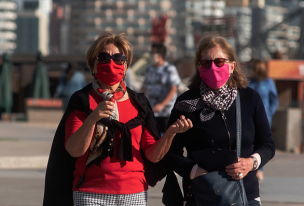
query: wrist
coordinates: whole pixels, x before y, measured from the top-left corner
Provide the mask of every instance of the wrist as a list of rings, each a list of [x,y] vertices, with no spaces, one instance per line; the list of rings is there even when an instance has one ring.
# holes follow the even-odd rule
[[[253,161],[253,163],[251,171],[254,171],[258,169],[258,164],[257,160],[254,156],[250,156],[250,157]]]
[[[85,121],[89,123],[87,124],[97,124],[95,123],[99,120],[94,120],[96,119],[92,116],[90,114],[86,119]]]
[[[168,137],[172,137],[173,138],[177,133],[176,134],[173,130],[172,132],[173,128],[170,126],[166,131],[165,133],[167,133]]]

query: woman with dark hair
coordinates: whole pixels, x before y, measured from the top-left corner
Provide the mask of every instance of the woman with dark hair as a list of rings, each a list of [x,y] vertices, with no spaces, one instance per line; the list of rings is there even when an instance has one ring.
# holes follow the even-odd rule
[[[271,127],[272,121],[272,117],[274,114],[278,106],[278,96],[275,84],[272,79],[271,80],[268,76],[268,70],[266,65],[264,61],[258,60],[253,60],[252,65],[253,63],[253,74],[252,78],[251,78],[248,86],[257,91],[260,95],[262,99],[265,109],[269,124]],[[261,167],[257,172],[257,176],[260,181],[262,181],[264,177],[263,172],[263,167]]]
[[[228,181],[234,181],[243,182],[242,192],[246,194],[243,198],[243,205],[260,205],[259,183],[256,176],[256,172],[258,168],[266,164],[275,155],[275,147],[262,100],[257,92],[247,86],[247,79],[241,69],[234,50],[223,37],[211,35],[202,38],[198,45],[195,60],[195,73],[189,85],[189,90],[178,97],[173,108],[168,124],[169,127],[178,116],[182,115],[191,120],[193,124],[193,128],[183,133],[176,135],[169,151],[165,157],[168,161],[167,167],[183,177],[183,185],[184,197],[182,197],[178,187],[174,173],[169,173],[163,190],[164,194],[163,199],[163,204],[176,206],[183,205],[186,201],[186,206],[207,205],[224,205],[222,204],[211,204],[207,202],[200,202],[200,195],[207,199],[215,196],[215,202],[221,201],[217,194],[222,188],[214,191],[208,186],[202,184],[206,190],[198,195],[195,192],[194,183],[202,177],[208,179],[208,174],[216,172],[227,175]],[[240,155],[235,157],[234,162],[221,166],[219,161],[215,161],[211,155],[217,151],[231,151],[236,150],[237,144],[237,137],[241,135]],[[241,120],[242,128],[237,127],[237,99],[239,99],[240,105]],[[214,149],[214,151],[207,156],[198,155]],[[218,157],[220,161],[229,158],[223,155]],[[239,204],[225,202],[225,205],[237,205]],[[187,156],[184,156],[184,147],[187,151]]]
[[[76,205],[98,205],[117,206],[122,205],[145,206],[147,202],[147,194],[148,184],[152,186],[166,175],[160,164],[155,164],[160,161],[167,152],[175,135],[192,127],[191,121],[181,116],[169,127],[161,138],[151,107],[143,94],[137,93],[125,86],[123,80],[132,60],[131,46],[126,36],[122,34],[116,35],[111,32],[102,32],[89,49],[86,56],[87,64],[95,79],[93,83],[89,84],[72,95],[66,111],[59,125],[55,135],[50,155],[46,174],[45,187],[44,205]]]

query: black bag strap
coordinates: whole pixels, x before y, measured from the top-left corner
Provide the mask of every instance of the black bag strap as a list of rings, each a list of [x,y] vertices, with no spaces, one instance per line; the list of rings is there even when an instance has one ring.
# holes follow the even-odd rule
[[[236,149],[237,155],[239,158],[241,154],[241,145],[242,131],[241,114],[241,110],[240,95],[238,91],[236,99],[236,130],[237,128],[236,135],[236,147],[237,145]],[[247,199],[243,182],[243,179],[239,180],[239,181],[241,188],[243,200],[243,205],[246,206],[248,205]]]
[[[241,144],[242,130],[241,117],[241,113],[240,96],[238,91],[236,99],[236,125],[237,129],[236,127],[237,132],[236,137],[236,145],[237,143],[236,147],[237,155],[239,158],[241,154]]]

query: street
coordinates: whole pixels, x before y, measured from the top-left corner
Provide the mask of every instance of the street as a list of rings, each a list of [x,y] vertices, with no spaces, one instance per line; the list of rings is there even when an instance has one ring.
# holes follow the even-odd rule
[[[12,123],[0,122],[0,206],[38,206],[42,205],[44,186],[45,167],[56,125],[19,123]],[[270,161],[265,167],[265,176],[264,180],[261,184],[261,198],[263,206],[304,206],[304,193],[303,189],[304,181],[304,154],[294,154],[277,151],[275,158]],[[154,206],[163,205],[161,202],[162,193],[161,192],[164,181],[160,181],[155,187],[148,190],[148,206]]]

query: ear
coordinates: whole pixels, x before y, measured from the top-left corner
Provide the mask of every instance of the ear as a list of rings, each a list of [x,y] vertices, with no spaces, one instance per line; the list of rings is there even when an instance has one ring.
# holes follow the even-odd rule
[[[195,66],[197,71],[199,72],[200,67],[201,67],[200,63],[196,63],[196,65]]]
[[[127,67],[127,63],[125,63],[124,66],[124,73],[126,73],[128,68]]]
[[[93,76],[97,73],[97,60],[94,61],[94,66],[91,72],[92,72]]]
[[[230,63],[229,68],[229,73],[232,74],[236,66],[236,62],[234,61]]]

